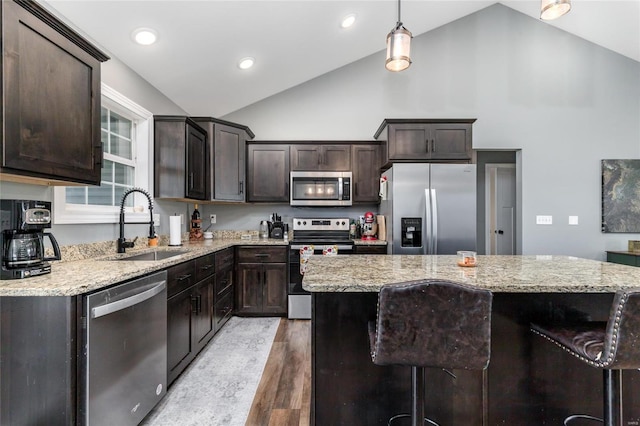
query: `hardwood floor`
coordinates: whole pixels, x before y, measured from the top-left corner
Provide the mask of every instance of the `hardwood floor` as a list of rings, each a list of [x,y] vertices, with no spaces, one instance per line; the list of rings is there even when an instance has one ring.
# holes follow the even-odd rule
[[[290,320],[282,318],[259,385],[246,423],[247,426],[308,426],[310,422],[311,374],[311,347],[310,332],[311,324],[310,320]]]

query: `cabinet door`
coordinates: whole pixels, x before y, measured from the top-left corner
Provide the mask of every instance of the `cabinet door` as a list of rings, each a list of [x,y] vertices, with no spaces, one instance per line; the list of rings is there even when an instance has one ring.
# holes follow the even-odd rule
[[[167,313],[167,366],[168,384],[170,384],[185,368],[194,356],[194,349],[192,336],[191,332],[192,328],[192,309],[193,307],[191,291],[188,289],[169,299],[168,298]]]
[[[472,147],[471,124],[455,123],[433,123],[431,126],[431,135],[430,158],[440,160],[466,160],[471,158]]]
[[[262,313],[262,299],[264,275],[262,264],[258,263],[247,263],[243,264],[238,264],[237,269],[236,292],[236,311],[240,314],[251,314]]]
[[[296,144],[290,146],[290,152],[291,170],[298,171],[316,171],[321,169],[321,156],[322,154],[319,146],[315,144]]]
[[[186,156],[187,160],[186,169],[186,186],[185,193],[187,198],[198,199],[205,199],[206,195],[207,141],[207,135],[196,128],[187,123],[186,126]]]
[[[214,155],[214,187],[213,200],[245,201],[245,162],[246,132],[240,129],[219,124],[215,124]]]
[[[100,184],[102,160],[102,148],[100,130],[101,97],[100,92],[100,62],[48,25],[12,1],[2,1],[3,80],[4,130],[1,164],[3,172],[82,183]],[[52,25],[61,25],[52,19]]]
[[[263,263],[264,275],[263,298],[263,313],[275,314],[278,315],[287,313],[287,263]]]
[[[322,143],[310,144],[297,144],[291,145],[291,170],[308,171],[316,171],[320,170],[335,171],[351,171],[351,144],[339,145],[331,145]]]
[[[351,171],[351,145],[322,145],[321,170],[334,171]]]
[[[424,124],[394,124],[389,126],[388,154],[389,160],[423,160],[430,158],[428,142],[430,138],[430,128]]]
[[[289,145],[273,144],[248,144],[247,152],[248,156],[247,176],[248,184],[247,201],[254,202],[289,202]]]
[[[212,276],[200,282],[194,287],[192,295],[193,308],[195,312],[193,323],[193,329],[195,344],[195,353],[199,352],[213,336],[215,331],[214,316],[214,300],[215,276]]]
[[[370,145],[352,145],[352,151],[353,165],[352,169],[353,175],[353,202],[370,202],[375,203],[379,202],[379,185],[380,173],[379,154],[380,144],[372,144]]]

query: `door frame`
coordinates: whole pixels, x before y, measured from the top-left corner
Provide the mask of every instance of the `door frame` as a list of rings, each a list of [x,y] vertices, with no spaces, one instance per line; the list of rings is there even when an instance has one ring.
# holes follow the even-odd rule
[[[493,172],[501,168],[515,169],[514,180],[515,193],[514,196],[516,212],[513,223],[514,227],[513,237],[514,239],[514,254],[518,252],[517,237],[518,233],[517,229],[518,223],[517,219],[518,215],[517,209],[518,203],[517,167],[515,163],[487,163],[485,166],[485,254],[491,254],[491,244],[493,237],[491,230],[491,226],[497,219],[497,210],[495,200],[492,200],[493,193],[492,189],[495,184],[497,174]]]

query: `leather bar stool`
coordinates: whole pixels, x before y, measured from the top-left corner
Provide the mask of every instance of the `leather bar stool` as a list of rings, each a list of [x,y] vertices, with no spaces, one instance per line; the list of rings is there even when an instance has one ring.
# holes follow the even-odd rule
[[[492,296],[490,291],[471,288],[459,283],[443,280],[424,280],[399,284],[384,285],[379,293],[376,323],[369,322],[369,334],[372,361],[378,365],[401,365],[410,366],[412,371],[412,403],[411,414],[399,414],[390,418],[388,425],[398,418],[411,416],[412,426],[422,426],[425,421],[433,425],[438,424],[425,417],[424,401],[425,387],[424,368],[484,370],[488,365],[490,356],[491,314]]]
[[[531,324],[532,331],[554,343],[577,358],[591,366],[603,369],[603,419],[583,414],[572,415],[563,420],[566,426],[572,419],[582,419],[593,420],[603,423],[607,426],[623,426],[622,393],[622,369],[640,369],[640,289],[631,291],[619,291],[615,294],[608,321],[597,321],[562,323],[556,323],[548,325]]]

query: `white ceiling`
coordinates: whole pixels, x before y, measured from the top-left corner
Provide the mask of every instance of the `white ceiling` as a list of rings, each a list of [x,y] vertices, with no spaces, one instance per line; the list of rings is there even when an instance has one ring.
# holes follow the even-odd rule
[[[372,54],[379,54],[381,68],[384,61],[385,36],[397,21],[397,2],[386,0],[349,1],[327,0],[250,1],[240,0],[46,0],[45,5],[63,17],[77,29],[88,36],[109,55],[117,57],[191,115],[205,115],[220,117],[265,98]],[[640,62],[640,0],[573,0],[573,10],[550,24]],[[402,20],[414,37],[496,3],[483,0],[403,0],[402,5]],[[138,27],[151,27],[159,32],[159,41],[151,46],[140,46],[132,43],[131,32]],[[538,20],[540,0],[509,0],[498,2]],[[256,66],[243,72],[237,68],[237,61],[246,56],[256,57]],[[340,19],[350,13],[356,13],[357,20],[354,26],[346,30],[339,28]]]

